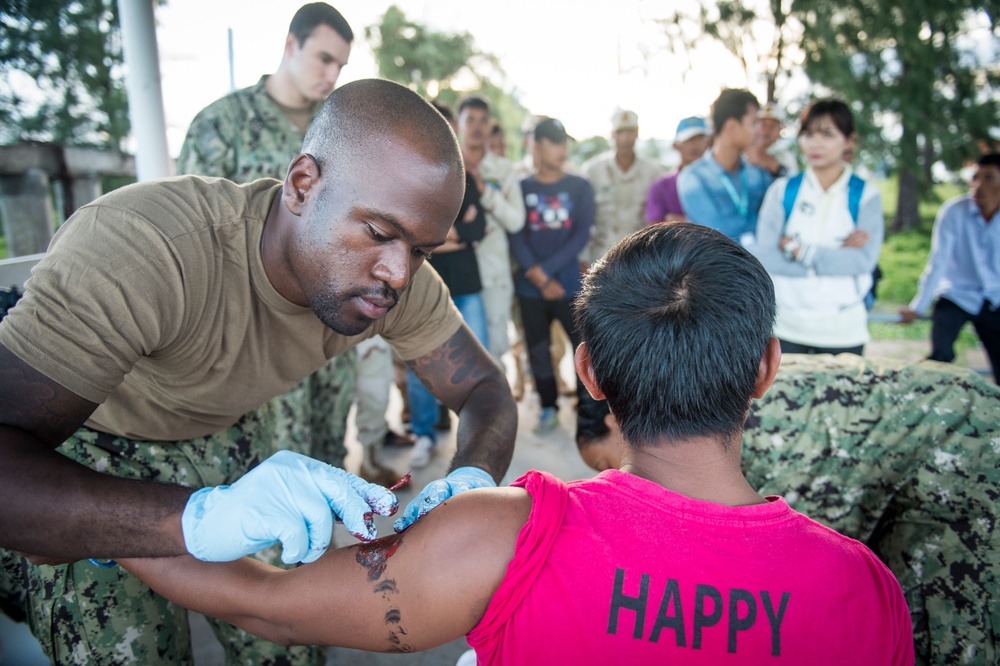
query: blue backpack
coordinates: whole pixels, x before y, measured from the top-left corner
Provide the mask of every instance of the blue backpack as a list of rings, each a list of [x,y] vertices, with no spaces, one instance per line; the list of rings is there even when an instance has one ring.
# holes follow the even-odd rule
[[[782,227],[782,235],[784,235],[788,220],[793,210],[803,179],[803,172],[787,179],[783,198],[784,220]],[[852,173],[848,183],[848,208],[855,226],[857,226],[861,199],[865,185],[865,181],[856,175]],[[871,288],[864,298],[866,309],[871,310],[877,295],[877,285],[882,275],[880,268],[877,264],[872,273],[872,284]]]

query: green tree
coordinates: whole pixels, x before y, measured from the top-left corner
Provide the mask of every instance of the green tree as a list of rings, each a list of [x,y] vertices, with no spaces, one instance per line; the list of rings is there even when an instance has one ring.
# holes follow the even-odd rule
[[[854,106],[864,145],[898,170],[899,188],[893,230],[911,229],[919,223],[918,202],[931,189],[931,167],[937,160],[953,170],[975,155],[998,115],[1000,4],[995,0],[823,0],[762,0],[756,8],[731,0],[701,0],[696,12],[678,12],[662,21],[671,47],[689,52],[704,37],[718,40],[743,62],[749,77],[754,70],[765,79],[770,100],[781,77],[801,62],[805,75],[823,91],[833,91]]]
[[[998,110],[1000,6],[995,0],[843,0],[836,5],[815,0],[796,0],[794,11],[806,27],[801,45],[806,54],[805,73],[813,80],[841,93],[861,106],[868,117],[878,119],[899,176],[899,195],[893,230],[911,229],[919,223],[918,198],[931,190],[931,166],[937,160],[954,169],[976,155],[979,142],[987,137],[990,126],[996,123]]]
[[[29,140],[52,141],[66,145],[101,147],[120,150],[129,132],[127,101],[123,78],[117,1],[113,0],[0,0],[0,142],[7,143]]]
[[[481,51],[475,45],[473,37],[466,32],[452,34],[435,30],[407,18],[399,6],[391,5],[376,24],[365,28],[365,35],[374,52],[380,76],[404,84],[425,97],[453,106],[466,94],[475,92],[490,102],[493,116],[499,120],[510,142],[514,138],[519,136],[518,130],[526,112],[514,93],[503,88],[505,76],[495,56]]]

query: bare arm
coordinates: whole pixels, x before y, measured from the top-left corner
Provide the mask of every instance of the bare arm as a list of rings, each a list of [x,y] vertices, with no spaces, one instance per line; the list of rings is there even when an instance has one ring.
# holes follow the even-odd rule
[[[480,621],[512,558],[516,539],[530,512],[531,499],[523,489],[504,488],[475,490],[454,497],[402,533],[371,542],[327,552],[319,561],[287,571],[250,559],[222,564],[208,564],[186,556],[176,558],[125,560],[120,563],[162,595],[183,606],[225,620],[276,643],[330,645],[385,652],[409,652],[428,649],[465,635]]]
[[[85,422],[97,405],[82,398],[36,371],[0,344],[0,461],[0,546],[34,554],[73,560],[88,557],[117,557],[127,555],[172,555],[186,552],[179,519],[192,489],[171,485],[121,479],[90,470],[54,450]]]
[[[466,466],[474,466],[486,470],[498,484],[509,467],[513,451],[517,422],[517,410],[507,382],[500,368],[464,323],[449,340],[433,351],[408,363],[427,388],[444,404],[458,413],[460,418],[457,436],[458,449],[450,469]]]

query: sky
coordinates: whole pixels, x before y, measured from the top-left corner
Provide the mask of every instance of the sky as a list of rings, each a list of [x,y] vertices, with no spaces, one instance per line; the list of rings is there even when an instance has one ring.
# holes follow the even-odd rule
[[[697,53],[689,73],[666,51],[661,31],[653,24],[651,12],[665,4],[646,0],[513,0],[486,2],[479,0],[407,0],[398,3],[409,19],[446,32],[469,31],[479,49],[496,55],[507,76],[505,88],[514,88],[529,112],[561,118],[570,134],[580,138],[610,134],[610,117],[617,107],[631,109],[639,115],[640,138],[672,140],[678,120],[689,115],[707,115],[710,104],[723,86],[748,87],[742,67],[719,45],[710,45]],[[233,30],[234,77],[236,87],[249,86],[278,67],[289,20],[303,0],[172,0],[156,8],[157,34],[170,155],[177,155],[189,122],[200,109],[230,91],[228,28]],[[338,83],[378,76],[374,59],[364,36],[364,27],[374,24],[392,3],[384,0],[335,0],[331,3],[347,18],[356,36],[350,60]]]

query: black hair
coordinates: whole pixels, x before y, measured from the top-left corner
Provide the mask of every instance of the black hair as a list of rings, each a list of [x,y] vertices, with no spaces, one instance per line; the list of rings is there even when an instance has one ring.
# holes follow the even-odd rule
[[[822,117],[828,117],[842,134],[849,138],[855,134],[855,126],[853,114],[850,108],[845,102],[835,99],[821,99],[812,102],[805,108],[800,116],[800,122],[799,137],[809,131],[812,124]]]
[[[577,325],[590,357],[597,383],[630,446],[646,446],[659,440],[723,435],[728,443],[740,435],[775,320],[775,299],[772,281],[758,260],[739,244],[711,228],[690,223],[657,224],[626,236],[589,270],[574,306]]]
[[[980,166],[993,166],[1000,169],[1000,153],[994,152],[985,154],[978,159],[976,163]]]
[[[488,102],[484,98],[474,95],[469,95],[461,100],[458,107],[458,116],[467,108],[472,108],[481,109],[490,114],[490,107]]]
[[[760,105],[756,97],[747,90],[737,89],[724,89],[712,104],[711,111],[715,135],[721,134],[727,120],[734,119],[739,123],[747,113],[751,105],[759,109]]]
[[[419,95],[402,85],[384,79],[365,79],[351,82],[335,89],[323,103],[308,130],[301,151],[312,155],[323,172],[340,168],[354,170],[368,163],[371,144],[390,141],[422,151],[427,160],[444,165],[452,170],[456,179],[464,183],[464,167],[457,140],[450,126],[436,109]],[[378,165],[369,165],[374,170]]]
[[[317,25],[327,25],[341,36],[346,42],[351,43],[354,38],[353,32],[346,20],[337,9],[323,2],[316,2],[304,5],[297,10],[289,26],[289,33],[294,34],[300,47],[312,33]]]

